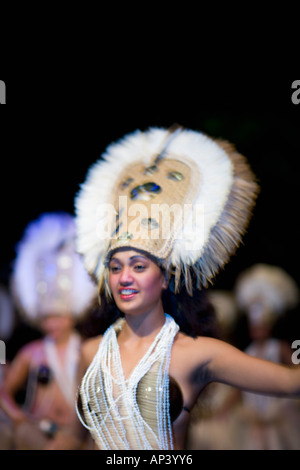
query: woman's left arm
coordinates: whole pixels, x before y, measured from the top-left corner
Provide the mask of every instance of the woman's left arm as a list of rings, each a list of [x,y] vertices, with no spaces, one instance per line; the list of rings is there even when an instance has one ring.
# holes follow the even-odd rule
[[[285,397],[300,397],[300,366],[293,366],[281,365],[265,360],[253,357],[241,351],[235,347],[225,342],[219,340],[208,338],[202,338],[206,345],[207,356],[206,369],[208,374],[209,380],[224,383],[240,389],[246,391],[262,394]]]

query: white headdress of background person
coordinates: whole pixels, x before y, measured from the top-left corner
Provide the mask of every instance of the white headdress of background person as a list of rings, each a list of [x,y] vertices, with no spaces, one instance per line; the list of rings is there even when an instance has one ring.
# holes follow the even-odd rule
[[[107,263],[113,250],[124,247],[139,249],[153,256],[164,267],[170,278],[170,287],[176,294],[184,284],[191,296],[194,287],[200,289],[207,286],[236,250],[247,227],[258,191],[258,186],[245,158],[237,152],[233,146],[227,142],[213,139],[202,133],[176,126],[170,129],[152,128],[144,132],[139,130],[110,145],[100,159],[91,168],[75,200],[78,239],[77,250],[84,255],[84,263],[89,273],[96,277],[101,292],[106,285]]]
[[[242,272],[238,277],[235,284],[235,294],[237,303],[240,309],[246,313],[251,324],[256,324],[265,323],[271,325],[277,320],[279,316],[291,309],[295,308],[299,302],[299,288],[295,281],[286,271],[279,267],[261,263],[258,263]]]
[[[80,321],[93,305],[97,296],[97,286],[85,269],[81,257],[75,250],[76,227],[72,216],[64,212],[55,212],[53,213],[45,213],[35,220],[29,223],[24,232],[22,239],[17,245],[12,278],[12,289],[18,306],[27,321],[37,326],[41,317],[53,314],[64,315],[72,315],[76,321]]]

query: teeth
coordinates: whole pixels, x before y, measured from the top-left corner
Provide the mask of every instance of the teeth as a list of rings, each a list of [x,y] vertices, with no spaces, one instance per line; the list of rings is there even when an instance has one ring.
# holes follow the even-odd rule
[[[129,295],[133,293],[137,293],[138,292],[137,290],[129,289],[123,289],[122,291],[121,289],[121,294],[124,295]]]

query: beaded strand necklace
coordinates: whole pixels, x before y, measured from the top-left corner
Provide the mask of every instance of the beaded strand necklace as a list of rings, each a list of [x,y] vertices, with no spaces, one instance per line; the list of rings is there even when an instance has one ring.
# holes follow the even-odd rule
[[[171,348],[179,327],[171,316],[165,313],[165,323],[146,352],[128,378],[125,380],[117,337],[117,333],[121,330],[125,320],[119,319],[105,332],[97,352],[82,381],[80,388],[80,392],[85,421],[81,417],[77,409],[78,416],[82,423],[91,433],[99,449],[107,450],[152,449],[173,449],[173,440],[169,407],[169,367],[171,356]],[[152,428],[143,417],[137,399],[137,390],[139,382],[147,374],[149,374],[150,384],[156,391],[156,403],[147,403],[151,415],[157,418]]]

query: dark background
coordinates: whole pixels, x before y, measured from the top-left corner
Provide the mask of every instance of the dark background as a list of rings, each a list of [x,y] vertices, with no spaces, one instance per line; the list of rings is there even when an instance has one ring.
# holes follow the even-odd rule
[[[258,180],[261,189],[250,225],[242,244],[223,271],[216,277],[215,288],[231,289],[239,272],[255,263],[267,263],[283,267],[300,285],[299,256],[300,226],[298,222],[300,134],[300,106],[292,103],[292,83],[298,76],[279,78],[275,75],[255,76],[228,74],[224,71],[223,75],[219,73],[203,78],[200,72],[193,74],[193,79],[187,74],[184,80],[172,75],[154,74],[154,78],[144,75],[131,75],[130,79],[115,75],[112,79],[96,74],[49,76],[38,74],[18,80],[3,76],[7,87],[7,105],[1,107],[1,264],[1,283],[7,283],[10,274],[16,246],[28,222],[43,212],[62,210],[74,213],[74,198],[86,176],[87,169],[99,158],[108,144],[137,129],[146,129],[150,126],[169,126],[175,123],[207,133],[213,137],[227,139],[236,145],[238,151],[246,156]]]
[[[101,79],[81,81],[77,84],[81,89],[80,100],[76,101],[74,81],[70,86],[63,79],[54,85],[51,80],[29,80],[21,87],[17,81],[7,81],[7,106],[1,108],[1,258],[1,280],[5,280],[10,269],[10,264],[14,257],[14,248],[28,222],[44,211],[66,210],[73,213],[73,201],[90,165],[96,161],[109,143],[138,128],[145,129],[150,126],[169,126],[176,122],[192,129],[203,131],[214,137],[221,137],[234,143],[240,153],[246,156],[257,178],[261,188],[255,211],[243,244],[218,278],[218,285],[230,287],[239,271],[252,263],[265,262],[282,266],[300,283],[299,262],[299,243],[300,227],[298,222],[300,135],[300,105],[294,105],[291,100],[292,92],[291,84],[297,78],[272,80],[260,79],[218,81],[202,80],[176,87],[157,80],[154,84],[134,82],[127,85],[101,83]],[[21,107],[20,102],[26,83],[28,100]]]
[[[135,14],[130,14],[130,7],[114,4],[112,14],[107,15],[103,4],[94,16],[89,5],[86,11],[81,7],[48,8],[45,14],[34,5],[15,6],[11,23],[4,12],[5,3],[2,7],[0,78],[7,83],[7,106],[0,108],[0,235],[1,239],[0,282],[6,282],[14,254],[14,248],[28,222],[46,210],[73,210],[74,196],[91,163],[98,159],[108,143],[137,128],[146,128],[150,125],[170,126],[174,122],[233,141],[240,152],[246,155],[260,182],[261,192],[244,244],[216,280],[216,286],[231,287],[238,272],[254,262],[261,261],[281,265],[293,275],[299,284],[298,162],[300,151],[300,105],[296,106],[291,103],[291,84],[296,79],[295,68],[299,54],[296,14],[289,7],[286,15],[281,5],[278,19],[268,12],[268,21],[256,7],[222,16],[213,4],[213,14],[205,15],[188,5],[175,8],[168,6],[167,18],[150,5],[143,8],[134,6]],[[241,455],[234,452],[210,453],[210,459],[229,457],[229,465],[241,463]],[[276,461],[283,465],[288,462],[284,453],[276,451]],[[75,459],[86,465],[86,454],[78,452]],[[247,461],[256,464],[256,453],[247,452]],[[15,453],[12,457],[24,459],[24,454]],[[56,459],[56,454],[47,453],[47,459]],[[214,23],[220,17],[221,29]],[[299,327],[292,339],[299,338]],[[177,20],[173,18],[174,11],[179,13]],[[146,19],[154,15],[148,26]],[[227,40],[232,34],[232,44]],[[245,28],[248,19],[250,28]]]

